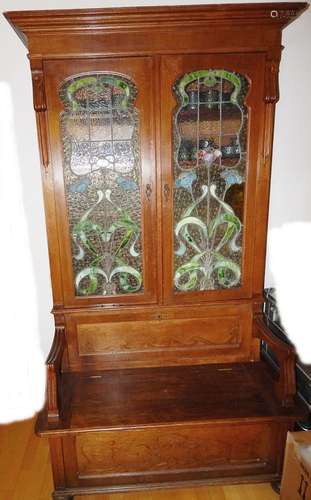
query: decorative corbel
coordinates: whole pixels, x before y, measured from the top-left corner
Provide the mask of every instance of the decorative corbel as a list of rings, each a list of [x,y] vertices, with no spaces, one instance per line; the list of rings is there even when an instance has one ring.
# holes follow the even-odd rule
[[[280,54],[278,50],[278,53],[267,54],[265,73],[265,102],[268,104],[276,104],[279,99],[279,72]]]
[[[33,69],[32,72],[33,94],[34,109],[38,112],[45,111],[46,111],[46,102],[44,84],[44,78],[42,69]]]
[[[265,122],[264,129],[265,133],[264,138],[264,142],[262,156],[265,175],[268,176],[266,180],[269,182],[272,150],[275,105],[279,99],[279,66],[281,55],[281,51],[282,47],[281,46],[270,52],[266,55],[265,75],[264,100],[266,105],[265,116]]]
[[[46,173],[48,172],[49,162],[49,152],[48,139],[46,115],[47,106],[46,101],[44,81],[44,75],[41,60],[31,60],[32,81],[33,87],[33,99],[34,107],[36,114],[39,146],[41,163]]]

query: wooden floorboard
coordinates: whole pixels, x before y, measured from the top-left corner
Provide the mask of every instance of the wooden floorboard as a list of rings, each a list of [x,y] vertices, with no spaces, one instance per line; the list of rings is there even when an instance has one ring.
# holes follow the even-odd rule
[[[0,500],[51,500],[51,494],[53,488],[47,441],[46,439],[36,437],[33,432],[34,424],[33,419],[13,424],[0,426]],[[187,489],[173,490],[118,494],[81,496],[75,498],[75,500],[277,500],[278,496],[273,492],[269,484],[258,484],[260,485],[216,486]]]

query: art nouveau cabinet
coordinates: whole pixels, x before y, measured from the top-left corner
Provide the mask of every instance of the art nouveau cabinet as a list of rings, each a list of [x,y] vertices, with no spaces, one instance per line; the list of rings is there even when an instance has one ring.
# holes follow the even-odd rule
[[[281,52],[281,31],[308,6],[304,3],[255,4],[116,9],[9,12],[5,15],[29,50],[41,159],[56,329],[54,342],[47,363],[47,404],[37,420],[37,433],[49,438],[55,486],[54,499],[69,498],[73,495],[208,483],[277,480],[280,476],[286,434],[303,412],[295,398],[294,351],[271,334],[261,315],[274,110],[278,97],[278,69]],[[260,340],[264,340],[274,351],[279,364],[273,368],[260,359]]]

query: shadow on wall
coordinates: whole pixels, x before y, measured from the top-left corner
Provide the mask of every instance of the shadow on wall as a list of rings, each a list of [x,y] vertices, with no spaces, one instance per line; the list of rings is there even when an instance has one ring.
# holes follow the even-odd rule
[[[44,401],[45,383],[45,371],[44,360],[40,346],[38,308],[38,290],[35,278],[31,245],[22,193],[22,185],[21,176],[22,166],[19,158],[24,158],[17,153],[13,115],[13,95],[7,82],[0,82],[0,163],[1,167],[0,178],[1,243],[0,248],[1,275],[0,302],[3,310],[1,320],[2,340],[0,354],[0,399],[3,403],[0,407],[0,423],[29,418],[42,407]]]

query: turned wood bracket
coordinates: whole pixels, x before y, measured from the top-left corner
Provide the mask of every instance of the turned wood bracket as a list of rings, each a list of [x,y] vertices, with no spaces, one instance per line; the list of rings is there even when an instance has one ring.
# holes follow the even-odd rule
[[[279,99],[279,72],[280,54],[268,54],[266,61],[265,74],[265,95],[264,99],[266,104],[276,104]]]
[[[63,355],[66,343],[65,342],[65,326],[56,326],[54,338],[50,352],[46,361],[47,373],[46,405],[48,419],[56,420],[59,419],[59,403],[58,390],[60,382],[62,362]]]
[[[44,82],[44,75],[42,69],[32,69],[33,98],[34,108],[36,112],[37,123],[38,127],[38,135],[40,154],[41,163],[43,166],[46,173],[48,172],[49,162],[49,155],[48,136],[47,132],[46,109],[47,111],[46,100]]]
[[[253,331],[255,337],[266,342],[273,351],[278,361],[279,367],[278,379],[275,384],[275,391],[278,398],[282,405],[282,406],[287,407],[293,406],[294,402],[294,397],[296,393],[296,378],[295,374],[296,354],[294,347],[279,339],[268,327],[262,317],[257,317],[254,321],[254,327]]]

